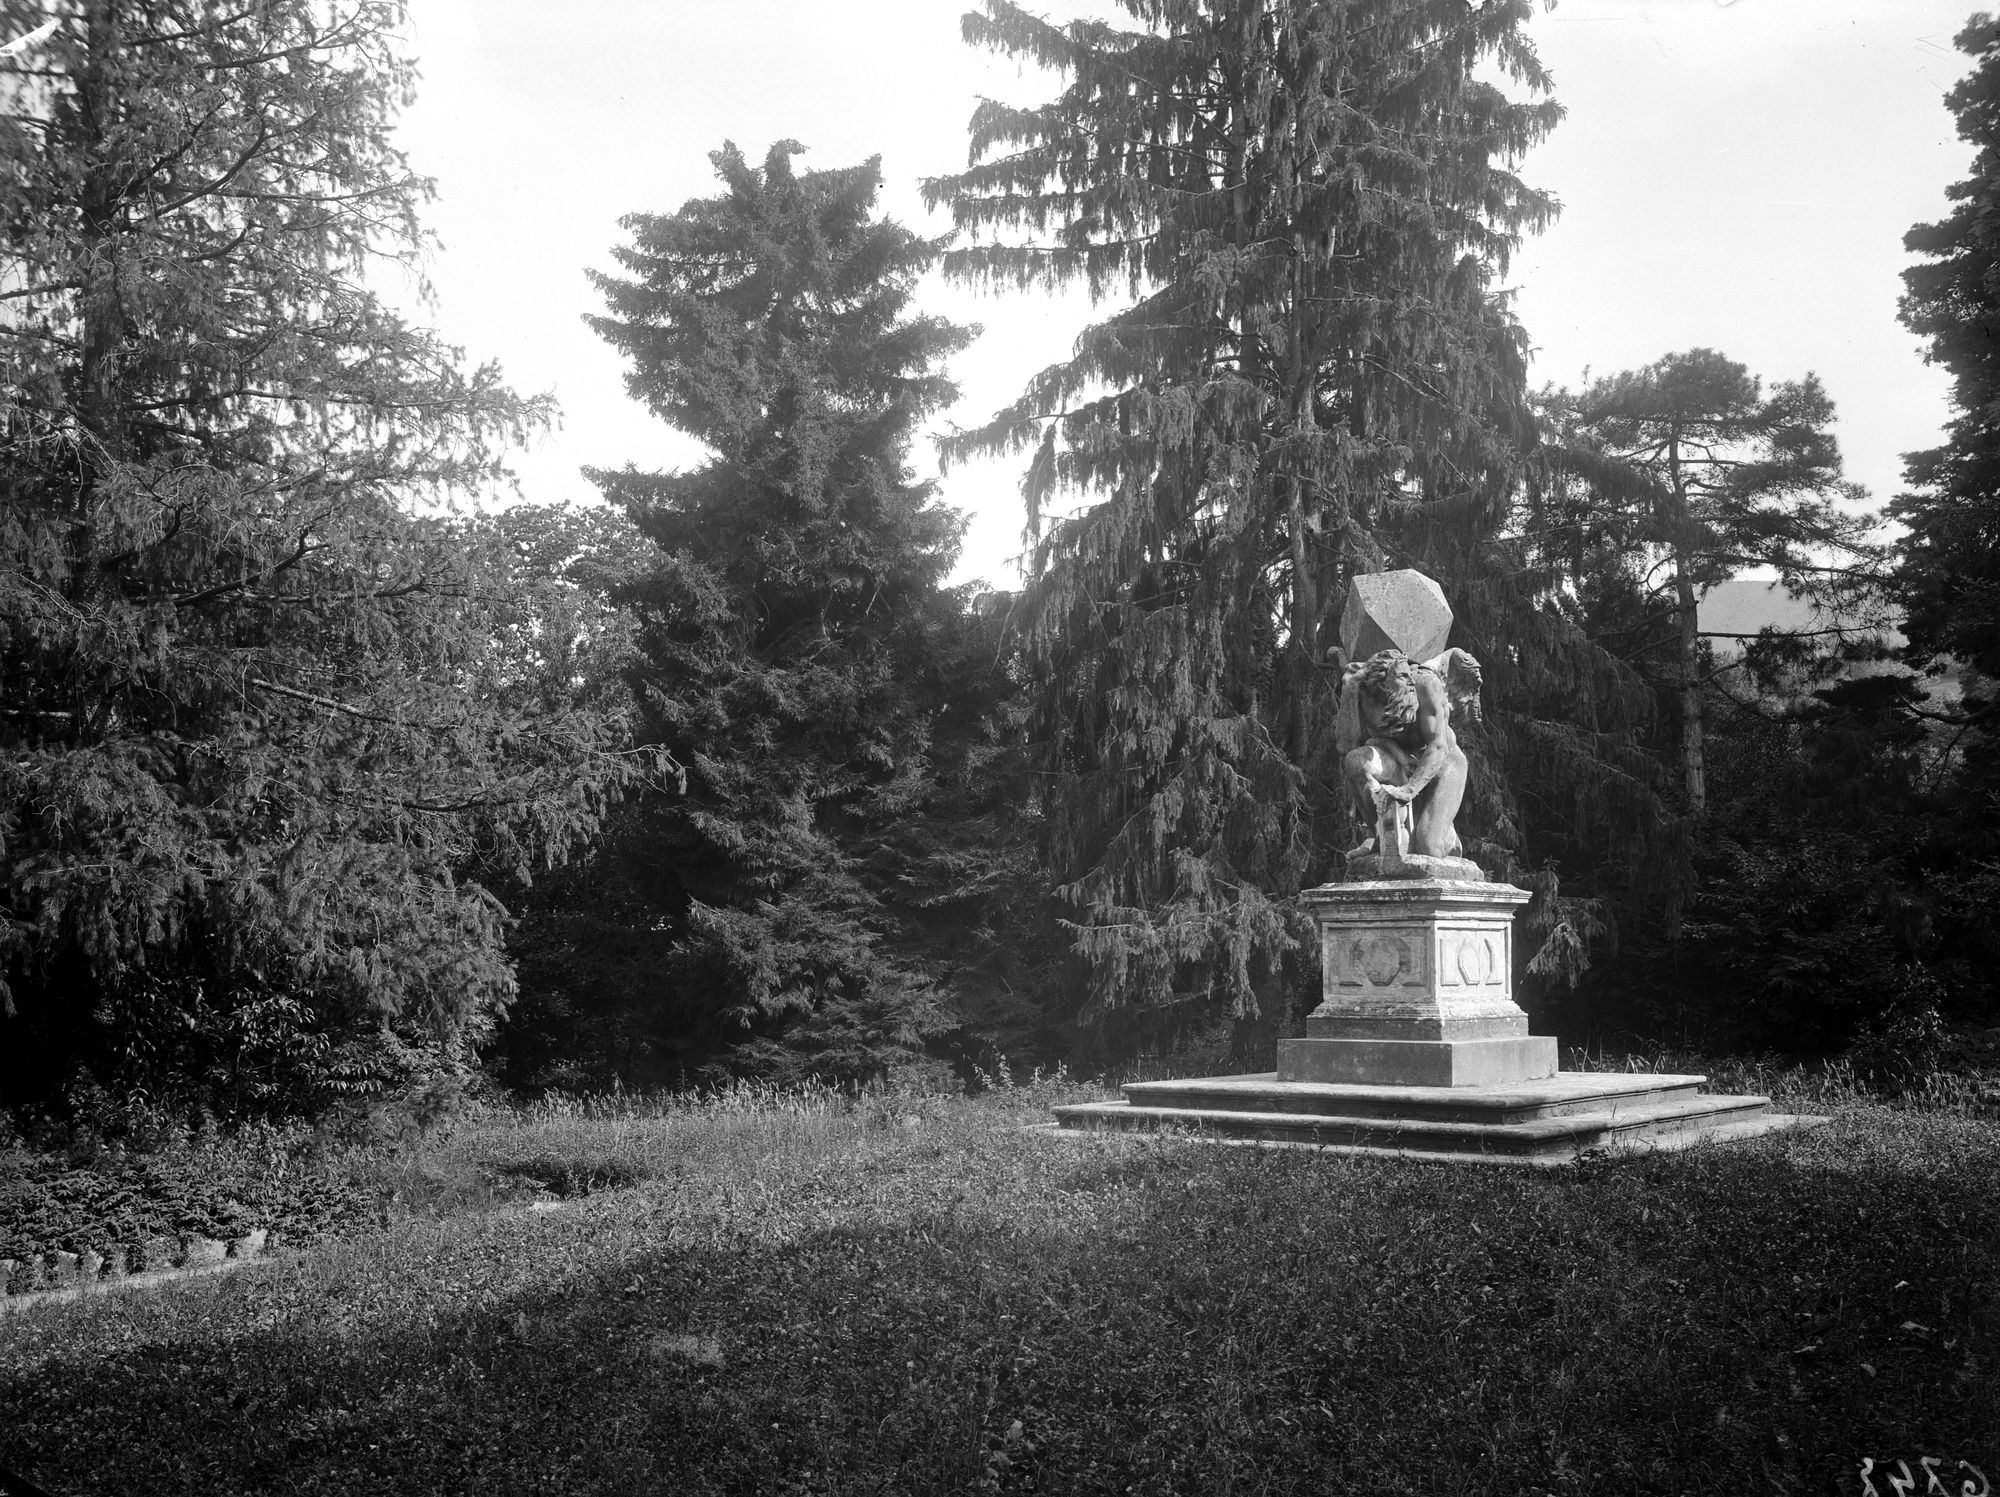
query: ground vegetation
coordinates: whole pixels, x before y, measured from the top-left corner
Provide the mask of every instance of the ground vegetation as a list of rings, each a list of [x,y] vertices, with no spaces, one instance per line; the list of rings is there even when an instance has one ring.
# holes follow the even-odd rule
[[[1551,1170],[1458,1167],[1137,1139],[1068,1143],[1022,1132],[1055,1102],[1099,1093],[1063,1083],[964,1097],[734,1089],[706,1100],[561,1102],[467,1126],[374,1167],[414,1204],[391,1222],[234,1275],[164,1291],[10,1312],[0,1362],[0,1462],[60,1492],[341,1491],[415,1484],[437,1493],[675,1491],[1411,1492],[1852,1490],[1864,1459],[1880,1474],[1933,1457],[1953,1486],[1994,1465],[1996,1125],[1953,1110],[1892,1109],[1768,1076],[1737,1078],[1838,1115],[1813,1133]],[[628,1182],[535,1208],[481,1191],[484,1175],[562,1161],[573,1179]]]

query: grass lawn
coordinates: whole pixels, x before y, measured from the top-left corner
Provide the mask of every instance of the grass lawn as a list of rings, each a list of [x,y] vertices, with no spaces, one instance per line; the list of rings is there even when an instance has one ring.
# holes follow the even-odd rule
[[[1900,1457],[1923,1487],[1926,1455],[1953,1497],[1973,1464],[2000,1481],[2000,1124],[1851,1104],[1814,1132],[1552,1171],[1411,1164],[1144,1139],[1050,1140],[1020,1130],[1090,1088],[1040,1086],[973,1097],[765,1095],[488,1118],[376,1168],[407,1214],[214,1280],[16,1310],[0,1319],[0,1460],[58,1493],[1459,1493],[1859,1493],[1864,1456],[1884,1497]],[[605,1186],[542,1211],[465,1186],[498,1171]]]

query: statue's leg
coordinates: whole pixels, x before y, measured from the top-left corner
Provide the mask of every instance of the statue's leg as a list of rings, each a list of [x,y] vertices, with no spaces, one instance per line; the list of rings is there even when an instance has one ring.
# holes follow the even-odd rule
[[[1372,785],[1377,782],[1377,772],[1380,766],[1379,757],[1369,745],[1363,745],[1348,752],[1343,759],[1343,775],[1350,790],[1352,803],[1365,825],[1373,825]]]
[[[1453,824],[1462,802],[1468,775],[1468,762],[1464,752],[1454,744],[1448,753],[1445,764],[1431,784],[1417,798],[1410,850],[1417,855],[1452,857],[1461,856],[1461,843]]]
[[[1375,739],[1347,753],[1343,761],[1344,774],[1351,791],[1356,813],[1364,829],[1364,847],[1368,836],[1373,836],[1378,814],[1372,793],[1375,786],[1400,784],[1406,779],[1411,760],[1400,746],[1386,740]]]

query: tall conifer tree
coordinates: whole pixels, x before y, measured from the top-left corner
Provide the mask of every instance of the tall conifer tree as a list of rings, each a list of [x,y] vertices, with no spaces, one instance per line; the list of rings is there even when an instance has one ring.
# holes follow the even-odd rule
[[[630,391],[711,451],[707,462],[680,473],[593,472],[592,477],[658,548],[650,571],[623,590],[639,620],[637,680],[651,735],[688,768],[685,794],[652,805],[642,839],[654,876],[639,901],[655,911],[651,1030],[690,1071],[727,1050],[733,1065],[856,1076],[880,1070],[939,1023],[930,971],[888,940],[897,920],[884,898],[913,871],[887,834],[936,794],[946,639],[965,624],[965,599],[942,585],[955,560],[962,523],[907,466],[915,425],[956,395],[939,365],[969,341],[969,331],[908,310],[913,287],[938,247],[874,213],[880,164],[795,173],[796,143],[780,142],[754,167],[731,145],[712,155],[725,191],[667,214],[628,217],[633,243],[614,252],[630,277],[597,276],[611,313],[592,325],[630,360]]]
[[[1890,512],[1907,527],[1900,574],[1910,640],[1920,652],[1957,656],[1990,680],[2000,676],[2000,345],[1993,333],[2000,320],[2000,22],[1984,12],[1973,17],[1956,42],[1975,64],[1946,98],[1962,137],[1979,148],[1970,175],[1947,192],[1956,205],[1947,218],[1910,229],[1905,246],[1925,261],[1904,272],[1907,289],[1901,305],[1902,320],[1913,333],[1928,340],[1927,358],[1951,372],[1955,414],[1943,445],[1906,455],[1906,476],[1914,491],[1899,497]]]
[[[57,1066],[112,1064],[159,1096],[186,1078],[169,1055],[201,1038],[197,1081],[239,1097],[252,1069],[269,1103],[307,1102],[281,1079],[367,1082],[370,1063],[341,1047],[383,1024],[448,1045],[481,1027],[514,991],[494,882],[561,860],[628,772],[616,721],[534,667],[535,603],[495,532],[442,519],[434,501],[494,482],[509,442],[547,414],[372,294],[370,269],[414,262],[425,246],[417,215],[430,189],[394,148],[394,118],[415,80],[389,0],[270,0],[234,7],[189,0],[0,0],[0,37],[55,18],[54,32],[0,72],[0,591],[0,1090]]]
[[[1208,996],[1254,1014],[1296,937],[1288,899],[1348,828],[1322,746],[1329,733],[1323,631],[1353,573],[1413,565],[1440,577],[1504,696],[1513,670],[1545,671],[1550,649],[1496,647],[1561,625],[1533,617],[1531,582],[1505,579],[1494,550],[1532,432],[1524,400],[1525,338],[1492,283],[1520,236],[1547,223],[1555,207],[1509,168],[1560,116],[1524,30],[1528,0],[1119,0],[1129,24],[1053,24],[1006,0],[965,18],[966,40],[1058,71],[1062,92],[1036,108],[983,103],[972,118],[971,167],[925,188],[981,241],[947,256],[953,274],[995,286],[1087,285],[1093,295],[1130,298],[991,422],[946,444],[950,453],[1032,453],[1025,488],[1035,546],[1025,615],[1045,682],[1042,725],[1051,779],[1051,852],[1091,976],[1086,1017],[1128,1007],[1171,1015]],[[1504,831],[1505,802],[1492,801],[1485,818]],[[1489,80],[1506,74],[1525,102]]]

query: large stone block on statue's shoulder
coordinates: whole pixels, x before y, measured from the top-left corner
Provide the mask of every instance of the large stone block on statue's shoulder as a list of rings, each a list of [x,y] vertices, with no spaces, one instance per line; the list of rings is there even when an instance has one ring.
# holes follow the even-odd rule
[[[1438,584],[1420,572],[1408,569],[1352,577],[1340,625],[1341,646],[1348,660],[1363,660],[1385,649],[1396,649],[1412,660],[1426,661],[1444,652],[1454,616]]]

